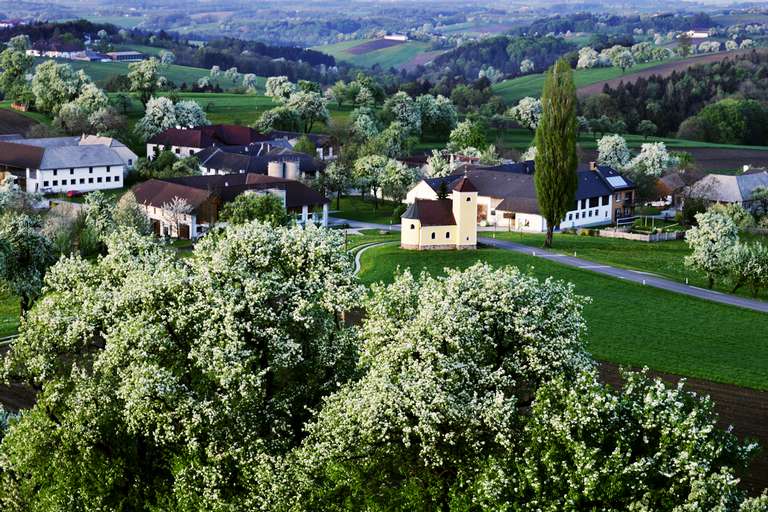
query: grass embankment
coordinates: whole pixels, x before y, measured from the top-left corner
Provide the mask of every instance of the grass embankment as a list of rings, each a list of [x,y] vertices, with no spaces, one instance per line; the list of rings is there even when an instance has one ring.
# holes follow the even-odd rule
[[[19,314],[20,310],[19,299],[15,296],[4,292],[0,294],[0,338],[16,334],[19,326]]]
[[[361,257],[362,266],[360,277],[365,284],[381,281],[391,282],[397,268],[409,268],[415,273],[426,271],[434,275],[441,274],[445,267],[465,268],[479,261],[486,262],[495,267],[511,265],[542,279],[552,277],[573,283],[578,294],[592,298],[592,302],[585,306],[584,313],[589,329],[586,339],[588,349],[596,358],[624,365],[645,366],[662,371],[764,390],[768,389],[768,345],[764,336],[768,329],[768,315],[697,299],[600,275],[586,270],[567,267],[548,260],[497,249],[479,249],[475,251],[405,251],[393,244],[369,249]]]
[[[691,253],[686,242],[682,240],[654,243],[650,243],[628,240],[566,234],[557,233],[555,237],[553,250],[560,253],[572,255],[601,264],[650,273],[682,283],[688,279],[688,284],[704,288],[707,284],[707,279],[704,273],[684,266],[684,258]],[[500,239],[508,240],[536,248],[543,247],[544,234],[540,234],[499,231],[494,235]],[[730,293],[733,286],[717,281],[714,290]],[[740,288],[736,294],[751,298],[751,292],[746,288]],[[484,231],[480,236],[492,237],[493,233]],[[768,292],[762,291],[760,298],[764,299],[768,296]],[[760,237],[765,244],[765,237]]]

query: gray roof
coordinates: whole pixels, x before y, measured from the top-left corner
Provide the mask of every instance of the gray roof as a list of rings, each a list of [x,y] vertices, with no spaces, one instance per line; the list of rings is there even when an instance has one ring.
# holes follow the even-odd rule
[[[750,199],[754,190],[759,187],[768,187],[768,172],[749,174],[733,176],[735,175],[709,174],[689,187],[689,193],[694,196],[703,198],[712,201],[731,203],[741,203]]]
[[[123,162],[119,155],[109,148],[105,146],[97,145],[85,145],[83,146],[63,146],[46,148],[42,159],[40,163],[39,169],[53,169],[83,167],[110,166],[122,166]]]
[[[77,146],[80,140],[80,137],[75,136],[73,137],[61,137],[39,138],[33,138],[29,139],[21,137],[17,139],[13,140],[13,142],[30,146],[34,146],[44,148],[51,148],[67,146]]]

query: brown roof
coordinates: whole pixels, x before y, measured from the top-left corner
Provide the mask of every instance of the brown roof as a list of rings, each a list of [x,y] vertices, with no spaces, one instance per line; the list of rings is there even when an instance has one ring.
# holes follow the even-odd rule
[[[477,192],[478,190],[470,180],[465,176],[464,176],[453,186],[453,190],[461,192]]]
[[[262,134],[251,128],[237,125],[211,125],[187,129],[171,128],[156,135],[148,140],[149,143],[184,147],[205,148],[215,144],[236,146],[241,145],[247,145],[254,142],[265,141],[273,137]]]
[[[420,221],[423,226],[444,226],[456,224],[452,209],[452,201],[447,199],[440,200],[416,199],[402,215],[402,219],[415,219]]]
[[[0,142],[0,165],[25,169],[27,168],[38,169],[45,153],[45,148],[22,144],[7,142]]]
[[[540,214],[537,198],[533,197],[509,196],[497,205],[495,209],[499,211],[533,214]]]
[[[251,173],[246,174],[204,175],[171,178],[160,180],[149,180],[133,188],[139,203],[158,207],[177,196],[186,199],[195,209],[212,195],[221,199],[221,203],[229,202],[242,193],[249,190],[259,190],[272,189],[285,190],[286,208],[298,208],[304,206],[316,206],[330,202],[327,198],[299,181]]]
[[[683,188],[687,185],[681,174],[677,172],[673,172],[657,180],[656,188],[661,195],[669,195]]]
[[[150,206],[161,208],[164,204],[169,203],[176,197],[186,200],[195,210],[207,200],[211,197],[211,192],[207,190],[194,188],[165,180],[151,179],[135,186],[132,190],[138,203]]]

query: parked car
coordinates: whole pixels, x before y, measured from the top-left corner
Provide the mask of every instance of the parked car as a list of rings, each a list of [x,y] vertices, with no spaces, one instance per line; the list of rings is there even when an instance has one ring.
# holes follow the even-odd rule
[[[71,191],[67,191],[66,196],[69,198],[71,198],[83,196],[84,193],[80,191],[70,190]]]

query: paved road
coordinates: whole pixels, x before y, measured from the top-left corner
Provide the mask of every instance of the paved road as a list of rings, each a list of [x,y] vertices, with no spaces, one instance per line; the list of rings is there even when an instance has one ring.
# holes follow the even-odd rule
[[[620,279],[702,299],[761,312],[768,313],[768,302],[752,299],[691,286],[641,271],[623,269],[549,251],[509,241],[490,238],[479,236],[478,242],[488,246],[552,260],[564,265],[588,270]],[[355,228],[365,229],[400,230],[398,225],[391,226],[364,222],[350,221],[343,221],[334,219],[338,222],[345,222]]]

